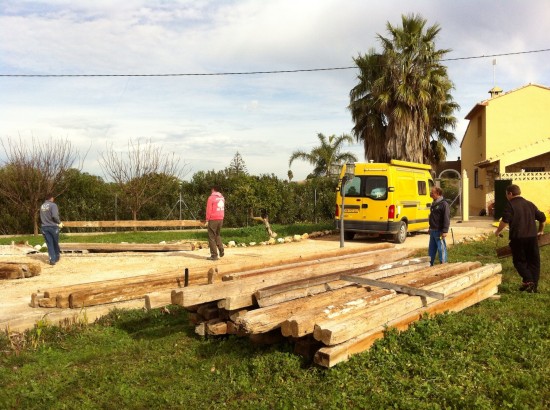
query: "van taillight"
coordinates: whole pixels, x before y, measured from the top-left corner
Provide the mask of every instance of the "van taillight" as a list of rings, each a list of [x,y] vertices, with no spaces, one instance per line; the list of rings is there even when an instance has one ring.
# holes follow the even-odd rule
[[[340,214],[339,209],[339,205],[336,205],[335,214],[336,217],[339,217],[339,212]]]
[[[395,205],[390,205],[388,209],[388,219],[394,219],[395,217]]]

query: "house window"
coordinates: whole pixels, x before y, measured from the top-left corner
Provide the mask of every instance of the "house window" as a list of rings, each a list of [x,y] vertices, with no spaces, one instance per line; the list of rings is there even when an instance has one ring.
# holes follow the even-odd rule
[[[482,135],[482,117],[480,114],[477,119],[477,131],[478,137],[481,137]]]
[[[479,169],[476,168],[474,171],[474,188],[478,188],[479,186]]]
[[[526,172],[545,172],[545,168],[543,167],[525,167],[524,170]]]

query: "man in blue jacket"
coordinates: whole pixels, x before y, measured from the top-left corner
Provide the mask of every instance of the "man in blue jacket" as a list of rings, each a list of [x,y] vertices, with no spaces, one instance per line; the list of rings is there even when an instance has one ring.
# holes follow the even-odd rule
[[[54,265],[60,260],[59,234],[59,230],[62,225],[59,216],[58,206],[54,203],[55,199],[53,195],[48,194],[45,201],[41,206],[40,210],[41,230],[47,245],[50,265]]]
[[[433,200],[430,210],[429,223],[429,230],[430,238],[429,247],[430,265],[433,266],[435,261],[436,254],[439,254],[440,263],[447,263],[447,256],[446,237],[449,229],[450,221],[450,209],[449,204],[444,200],[442,188],[435,186],[430,190],[430,195]]]

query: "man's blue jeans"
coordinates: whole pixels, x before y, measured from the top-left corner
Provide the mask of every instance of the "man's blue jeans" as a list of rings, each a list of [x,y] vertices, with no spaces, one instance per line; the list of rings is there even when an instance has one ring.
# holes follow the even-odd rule
[[[48,252],[50,263],[56,263],[60,258],[59,235],[59,228],[56,226],[42,226],[41,229],[42,233],[47,245]]]
[[[430,230],[429,253],[430,259],[430,265],[433,266],[435,261],[436,254],[438,253],[439,257],[440,263],[447,263],[447,250],[446,243],[445,239],[441,237],[443,231],[435,230]]]

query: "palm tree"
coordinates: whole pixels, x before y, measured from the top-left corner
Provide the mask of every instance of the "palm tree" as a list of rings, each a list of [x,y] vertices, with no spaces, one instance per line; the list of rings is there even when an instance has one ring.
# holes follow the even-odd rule
[[[455,135],[447,130],[456,126],[456,119],[452,114],[459,106],[453,101],[450,91],[454,86],[447,76],[447,68],[439,63],[448,50],[436,50],[435,39],[441,28],[437,24],[425,29],[426,20],[417,15],[402,16],[402,27],[398,28],[387,23],[388,38],[378,35],[383,48],[382,54],[372,50],[354,60],[359,69],[358,83],[350,92],[350,109],[354,123],[353,133],[358,141],[363,141],[366,158],[381,162],[386,162],[393,159],[432,163],[437,159],[432,150],[431,140],[436,140],[449,145],[456,141]]]
[[[317,136],[321,144],[313,148],[309,153],[299,150],[293,152],[289,160],[289,168],[295,159],[300,159],[308,162],[315,167],[312,174],[314,176],[330,176],[332,167],[348,162],[354,162],[358,160],[352,152],[341,152],[343,143],[353,143],[353,139],[351,136],[344,134],[338,137],[334,135],[327,137],[320,132]]]

